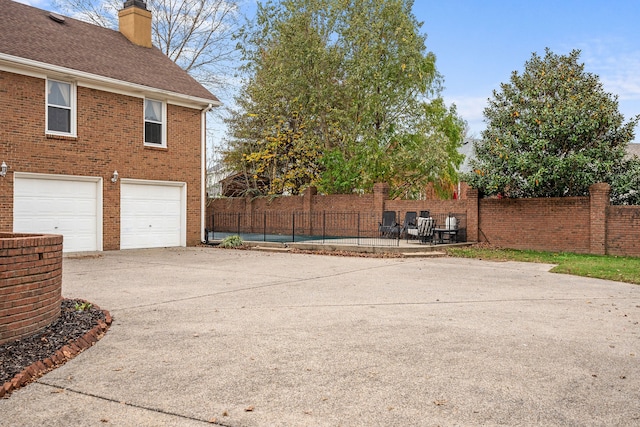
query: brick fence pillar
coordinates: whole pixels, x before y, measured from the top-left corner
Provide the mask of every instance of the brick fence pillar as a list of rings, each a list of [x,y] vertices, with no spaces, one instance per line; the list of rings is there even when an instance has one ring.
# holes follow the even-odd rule
[[[385,201],[388,200],[389,192],[390,189],[388,183],[376,183],[373,188],[374,196],[374,212],[378,212],[381,216],[383,211],[384,213],[385,207]]]
[[[479,242],[479,191],[476,189],[468,188],[466,192],[467,210],[467,241],[474,242]]]
[[[244,218],[241,218],[240,223],[246,227],[248,231],[252,233],[254,232],[253,215],[253,199],[251,196],[247,196],[244,198],[245,206]]]
[[[603,255],[606,254],[606,212],[607,208],[610,204],[610,192],[611,188],[609,184],[605,183],[597,183],[589,186],[590,198],[590,253]]]
[[[317,193],[317,189],[315,186],[311,186],[304,190],[303,197],[304,226],[304,233],[311,235],[313,234],[312,226],[314,222],[312,215],[313,198]]]

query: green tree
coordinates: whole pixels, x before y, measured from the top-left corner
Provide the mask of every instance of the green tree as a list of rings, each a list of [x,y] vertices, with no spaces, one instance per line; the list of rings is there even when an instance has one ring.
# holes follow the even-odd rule
[[[488,128],[483,132],[481,141],[474,146],[476,157],[470,163],[472,171],[466,179],[474,187],[479,189],[486,195],[501,195],[509,197],[553,197],[586,195],[591,184],[598,182],[611,182],[620,171],[627,145],[634,137],[634,130],[640,115],[625,124],[623,115],[619,112],[617,97],[605,92],[597,76],[584,71],[584,64],[578,63],[580,51],[574,50],[566,56],[557,55],[547,49],[543,58],[534,53],[525,64],[523,73],[513,72],[509,83],[502,83],[500,91],[495,91],[484,112]]]
[[[462,161],[456,150],[462,139],[463,121],[458,117],[454,108],[447,109],[440,97],[440,78],[435,67],[435,56],[425,49],[425,36],[419,33],[420,25],[411,12],[413,1],[404,0],[283,0],[259,6],[256,22],[244,28],[240,38],[247,79],[237,102],[240,107],[228,122],[232,135],[226,160],[234,168],[252,174],[267,174],[272,182],[271,192],[278,193],[283,190],[295,194],[305,186],[315,184],[325,193],[347,193],[355,189],[370,190],[375,182],[389,182],[393,194],[413,197],[430,182],[454,179],[455,167]],[[282,138],[282,124],[293,131],[294,138]],[[304,127],[295,127],[293,122],[304,120]]]
[[[231,137],[228,150],[225,154],[225,162],[236,170],[244,172],[254,179],[260,176],[268,177],[271,183],[269,194],[296,194],[318,179],[320,170],[317,162],[323,149],[331,149],[338,137],[330,117],[338,87],[330,82],[338,80],[339,66],[335,50],[329,49],[330,22],[321,15],[325,1],[305,1],[306,8],[300,8],[298,2],[267,3],[258,6],[255,22],[251,22],[244,27],[239,36],[239,45],[245,64],[242,70],[245,74],[244,86],[236,100],[238,108],[228,121]]]
[[[622,205],[640,205],[640,160],[637,156],[626,160],[620,164],[619,172],[614,177],[611,183],[611,200],[613,204]]]

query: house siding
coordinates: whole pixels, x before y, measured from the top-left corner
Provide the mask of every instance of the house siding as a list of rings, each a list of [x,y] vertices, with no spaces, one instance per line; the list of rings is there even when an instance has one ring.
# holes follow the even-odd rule
[[[0,160],[9,164],[9,174],[0,180],[0,232],[13,232],[13,172],[25,172],[64,175],[98,176],[103,178],[103,250],[111,250],[120,248],[120,181],[112,183],[110,179],[115,169],[121,178],[183,182],[187,183],[186,208],[186,245],[191,246],[200,243],[201,175],[201,110],[167,104],[167,148],[145,147],[143,143],[143,99],[135,97],[82,87],[77,87],[77,137],[45,135],[45,80],[0,70]]]

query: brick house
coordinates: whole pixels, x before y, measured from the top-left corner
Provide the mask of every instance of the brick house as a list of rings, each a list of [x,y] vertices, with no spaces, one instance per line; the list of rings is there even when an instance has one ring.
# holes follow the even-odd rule
[[[104,28],[8,0],[0,0],[0,164],[7,165],[0,174],[0,232],[63,234],[66,252],[195,245],[203,240],[205,204],[205,159],[206,111],[220,104],[217,98],[151,44],[151,14],[142,0],[128,0],[119,14],[119,31]]]

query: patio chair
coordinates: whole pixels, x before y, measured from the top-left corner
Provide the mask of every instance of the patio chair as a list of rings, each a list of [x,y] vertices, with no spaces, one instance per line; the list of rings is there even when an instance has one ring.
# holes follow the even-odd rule
[[[422,217],[427,218],[431,216],[429,210],[422,210],[424,211],[420,211],[420,213],[419,217]]]
[[[442,237],[446,236],[446,240],[450,243],[457,242],[458,228],[459,221],[456,217],[451,214],[449,214],[446,219],[445,224],[445,229],[448,230],[444,232]]]
[[[405,217],[402,228],[401,235],[409,240],[409,236],[417,236],[417,214],[415,211],[405,212]]]
[[[382,223],[379,223],[379,231],[381,236],[390,238],[398,236],[400,231],[400,227],[396,220],[396,211],[384,211],[383,214],[383,218]]]
[[[431,242],[433,245],[434,241],[434,237],[435,221],[431,216],[427,218],[423,217],[418,218],[417,235],[421,242],[424,243]]]

